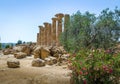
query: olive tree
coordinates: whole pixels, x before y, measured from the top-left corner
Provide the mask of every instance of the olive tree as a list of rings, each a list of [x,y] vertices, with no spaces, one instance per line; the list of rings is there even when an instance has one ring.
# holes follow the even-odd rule
[[[103,10],[100,15],[96,17],[95,14],[92,14],[88,12],[88,11],[83,14],[79,11],[71,16],[69,24],[66,24],[66,31],[63,32],[60,39],[61,41],[61,42],[67,51],[70,51],[75,52],[80,50],[78,49],[85,48],[93,48],[91,47],[98,48],[102,48],[106,49],[111,47],[115,45],[120,37],[120,10],[116,7],[114,10],[114,11],[109,10],[108,8]]]

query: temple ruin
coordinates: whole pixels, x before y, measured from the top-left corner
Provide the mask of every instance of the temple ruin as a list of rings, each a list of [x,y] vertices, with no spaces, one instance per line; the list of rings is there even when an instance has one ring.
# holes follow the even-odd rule
[[[70,18],[69,14],[65,14],[59,13],[55,15],[56,16],[52,18],[52,23],[45,22],[43,23],[44,25],[43,26],[39,26],[39,33],[37,33],[37,45],[46,46],[60,46],[61,45],[59,41],[60,34],[64,31],[66,31],[66,24],[70,22]]]

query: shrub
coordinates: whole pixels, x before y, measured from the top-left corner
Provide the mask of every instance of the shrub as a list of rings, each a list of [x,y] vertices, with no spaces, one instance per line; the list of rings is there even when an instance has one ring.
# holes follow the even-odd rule
[[[79,49],[84,47],[85,48],[91,48],[93,47],[97,49],[98,48],[102,48],[107,49],[113,47],[119,41],[120,35],[120,9],[117,8],[117,6],[114,10],[110,10],[109,8],[103,10],[99,15],[100,16],[94,16],[96,15],[89,12],[82,13],[79,11],[74,14],[70,17],[70,21],[67,23],[70,23],[65,25],[65,30],[62,34],[60,40],[61,43],[68,52],[75,52],[79,50]]]
[[[6,45],[5,48],[10,48],[10,45]]]
[[[22,40],[18,40],[16,45],[22,44]]]
[[[0,51],[2,48],[2,44],[0,42]]]
[[[110,50],[105,50],[107,51],[100,49],[94,50],[82,49],[84,50],[80,50],[79,53],[73,55],[70,60],[71,64],[71,66],[70,66],[72,70],[72,77],[74,84],[118,84],[120,73],[120,53],[114,53]]]

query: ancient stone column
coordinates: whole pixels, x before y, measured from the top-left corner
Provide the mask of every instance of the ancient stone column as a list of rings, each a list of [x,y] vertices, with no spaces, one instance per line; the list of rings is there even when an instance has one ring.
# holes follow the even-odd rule
[[[37,45],[39,45],[39,33],[37,33]]]
[[[52,36],[51,28],[51,24],[49,22],[48,27],[48,35],[47,33],[48,37],[47,39],[48,43],[48,46],[51,46]]]
[[[40,31],[41,31],[39,26],[38,25],[39,29],[39,31],[38,42],[39,40],[38,45],[41,45],[41,38]]]
[[[41,33],[39,33],[39,41],[38,45],[41,45]]]
[[[60,46],[59,37],[62,31],[62,19],[64,16],[64,14],[60,13],[55,15],[58,19],[58,25],[57,34],[58,32],[57,37],[57,46]]]
[[[48,39],[47,41],[48,37],[48,23],[46,22],[44,23],[45,29],[45,46],[49,45],[48,44]]]
[[[45,43],[45,29],[46,28],[42,27],[42,44],[44,47]]]
[[[39,45],[42,45],[42,32],[43,34],[42,30],[43,26],[39,26]]]
[[[69,14],[65,14],[64,17],[64,31],[68,31],[67,30],[70,25],[70,15]]]
[[[40,38],[40,45],[44,45],[44,31],[43,26],[39,26],[39,31],[40,29],[39,33],[40,31],[39,35],[40,33],[39,37],[40,36],[39,40]]]
[[[56,45],[56,40],[57,42],[56,35],[56,24],[57,18],[52,18],[52,45]]]

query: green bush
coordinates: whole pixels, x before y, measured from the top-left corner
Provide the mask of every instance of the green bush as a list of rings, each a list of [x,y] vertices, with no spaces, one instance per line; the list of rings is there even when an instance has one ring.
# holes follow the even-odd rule
[[[10,48],[11,46],[10,45],[6,45],[5,48]]]
[[[2,48],[2,44],[0,42],[0,51]]]
[[[70,23],[65,25],[65,30],[62,34],[60,40],[61,43],[68,52],[75,52],[79,51],[80,48],[89,48],[89,49],[93,47],[97,49],[98,48],[102,48],[107,49],[113,47],[119,41],[120,35],[120,9],[118,9],[117,7],[113,10],[109,10],[109,8],[106,9],[102,11],[99,15],[100,16],[94,16],[96,15],[89,12],[82,13],[79,11],[74,14],[70,17],[70,21],[67,23]]]
[[[100,49],[94,50],[82,49],[84,50],[80,50],[77,54],[75,54],[71,57],[69,67],[71,67],[72,71],[72,77],[74,84],[119,84],[120,82],[118,82],[120,79],[120,53],[114,53],[110,50],[105,50],[107,51]]]
[[[22,44],[22,40],[18,40],[16,45]]]
[[[73,56],[72,56],[70,61],[72,62],[70,66],[73,72],[72,75],[72,77],[74,81],[74,83],[79,84],[118,84],[120,72],[120,54],[116,54],[107,49],[114,47],[119,41],[120,35],[120,9],[117,8],[117,7],[113,10],[109,10],[109,8],[103,10],[99,15],[100,16],[94,16],[96,15],[88,12],[83,13],[83,14],[79,11],[71,16],[70,19],[70,21],[65,26],[65,31],[61,34],[60,41],[66,50],[67,51],[73,53],[78,53]],[[96,50],[89,50],[93,48]]]

